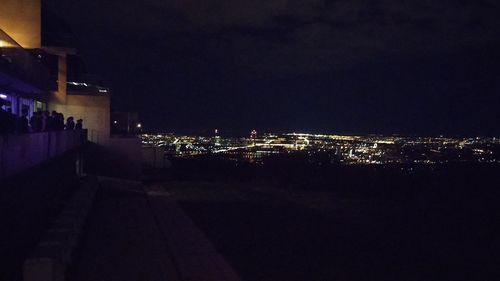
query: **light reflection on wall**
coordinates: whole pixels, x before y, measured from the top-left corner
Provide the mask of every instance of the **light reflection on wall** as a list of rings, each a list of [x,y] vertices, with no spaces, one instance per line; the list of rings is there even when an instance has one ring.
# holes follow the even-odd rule
[[[14,45],[5,40],[0,39],[0,48],[9,48],[14,47]]]

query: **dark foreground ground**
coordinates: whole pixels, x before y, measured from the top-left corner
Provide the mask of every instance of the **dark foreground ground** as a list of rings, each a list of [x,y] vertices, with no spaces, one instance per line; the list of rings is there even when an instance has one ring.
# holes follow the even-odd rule
[[[186,211],[245,280],[499,280],[500,243],[499,168],[492,166],[459,166],[409,169],[389,168],[355,168],[301,169],[302,175],[291,167],[287,170],[273,171],[274,176],[266,176],[269,172],[252,172],[255,176],[238,178],[237,172],[225,169],[231,176],[208,177],[205,172],[196,180],[187,180],[179,170],[170,175],[170,179],[159,184],[158,179],[149,183],[149,188],[165,191],[178,200]]]
[[[68,153],[55,160],[23,172],[10,179],[0,181],[0,280],[13,281],[22,280],[22,266],[24,261],[31,253],[51,223],[78,186],[78,179],[75,173],[75,154]]]

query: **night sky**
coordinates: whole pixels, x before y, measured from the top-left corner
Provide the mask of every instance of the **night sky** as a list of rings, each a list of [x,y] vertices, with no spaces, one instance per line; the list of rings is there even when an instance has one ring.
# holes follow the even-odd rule
[[[296,131],[361,134],[370,133],[388,133],[434,135],[500,135],[500,3],[495,0],[421,0],[417,1],[325,0],[105,0],[45,0],[48,7],[69,23],[77,39],[77,45],[90,71],[100,75],[113,89],[113,109],[138,111],[147,131],[203,132],[218,128],[223,131],[245,133],[254,128],[260,131]]]

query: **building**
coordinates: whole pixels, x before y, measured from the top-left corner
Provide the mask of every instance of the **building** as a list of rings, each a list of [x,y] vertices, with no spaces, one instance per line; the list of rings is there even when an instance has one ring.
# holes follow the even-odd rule
[[[37,56],[32,53],[30,49],[26,49],[5,31],[1,21],[5,19],[0,13],[0,99],[2,99],[1,109],[17,116],[25,114],[31,116],[34,111],[46,110],[50,96],[49,95],[49,74],[48,70],[41,62]]]
[[[89,140],[99,144],[108,145],[110,137],[110,90],[101,84],[91,80],[82,75],[69,75],[78,72],[71,69],[76,65],[71,63],[77,60],[77,51],[70,40],[60,40],[65,34],[53,29],[61,27],[63,23],[47,24],[56,21],[53,14],[43,10],[41,0],[2,0],[2,6],[0,10],[0,96],[3,100],[2,109],[18,116],[26,114],[28,118],[32,116],[33,112],[44,110],[61,112],[66,117],[73,116],[75,120],[82,119],[88,131]]]
[[[7,177],[51,159],[82,144],[82,134],[89,141],[97,145],[93,148],[100,151],[92,155],[86,166],[90,173],[104,174],[108,171],[115,175],[137,176],[140,172],[141,145],[139,139],[133,135],[110,137],[110,91],[99,79],[88,74],[74,44],[74,36],[65,22],[49,9],[42,5],[42,0],[2,0],[0,10],[0,152],[0,178]],[[25,135],[9,136],[15,132],[19,133],[18,127],[29,128],[27,121],[38,111],[56,111],[63,114],[65,118],[72,116],[74,120],[83,119],[84,132],[47,132]],[[131,125],[134,132],[139,132],[141,125],[135,121]]]

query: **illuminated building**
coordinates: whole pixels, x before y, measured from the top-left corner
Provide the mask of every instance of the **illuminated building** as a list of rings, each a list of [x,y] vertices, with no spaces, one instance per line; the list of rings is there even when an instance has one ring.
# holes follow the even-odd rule
[[[0,25],[0,99],[2,99],[2,110],[9,112],[20,117],[24,113],[30,117],[34,111],[43,110],[47,109],[47,103],[49,100],[49,74],[47,69],[31,54],[29,50],[22,48],[21,45],[8,35]]]
[[[41,48],[41,0],[35,1],[2,0],[0,11],[0,97],[2,100],[2,109],[16,115],[21,116],[23,112],[30,116],[34,111],[46,109],[49,98],[49,81],[48,72],[33,53],[39,52]]]
[[[250,138],[252,139],[256,139],[257,137],[257,132],[255,129],[251,131]]]
[[[0,17],[0,28],[24,49],[41,49],[41,0],[1,0]],[[6,43],[10,44],[7,39],[7,43],[4,38],[0,38],[0,47],[4,47]]]
[[[65,25],[47,13],[42,25],[42,5],[41,0],[2,0],[2,6],[0,10],[0,50],[1,54],[0,69],[0,93],[3,100],[3,109],[19,115],[23,112],[27,112],[29,118],[35,111],[45,110],[63,113],[65,117],[73,116],[75,120],[83,119],[85,128],[89,129],[89,139],[99,144],[108,144],[110,135],[110,122],[109,118],[110,100],[110,90],[97,83],[87,80],[80,75],[74,75],[73,63],[78,53],[70,41],[61,39],[68,35],[56,29]],[[46,24],[52,21],[56,24]]]

